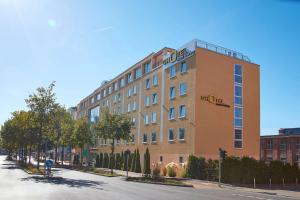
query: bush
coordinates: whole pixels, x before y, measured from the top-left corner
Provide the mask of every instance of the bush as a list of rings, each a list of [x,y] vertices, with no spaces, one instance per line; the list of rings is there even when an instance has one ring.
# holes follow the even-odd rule
[[[202,180],[206,179],[207,175],[206,165],[205,158],[201,157],[197,158],[196,156],[190,155],[188,159],[188,162],[186,172],[186,176],[191,178],[202,179]]]
[[[97,154],[96,159],[95,167],[99,167],[100,165],[100,156],[98,155]]]
[[[150,176],[151,172],[150,165],[150,155],[148,147],[147,147],[146,151],[144,155],[144,172],[145,176]]]
[[[109,157],[107,153],[104,153],[104,159],[103,168],[108,168],[109,164]]]
[[[171,177],[176,177],[176,172],[174,168],[172,167],[168,167],[168,176]]]
[[[155,166],[155,167],[152,172],[152,177],[154,178],[158,178],[160,175],[160,167],[159,166]]]
[[[133,172],[135,171],[136,159],[136,150],[135,150],[132,156],[132,159],[130,171]]]
[[[139,149],[137,149],[136,157],[135,168],[135,172],[137,173],[141,173],[141,169],[140,156]]]
[[[99,167],[103,168],[101,167],[103,167],[103,161],[104,157],[103,159],[103,153],[100,153],[99,163]]]
[[[165,166],[163,169],[163,176],[166,176],[167,174],[167,168]]]

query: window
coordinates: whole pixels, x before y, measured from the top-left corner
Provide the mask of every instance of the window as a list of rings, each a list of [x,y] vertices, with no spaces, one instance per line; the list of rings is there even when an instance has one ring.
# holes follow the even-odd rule
[[[152,123],[156,123],[156,112],[152,112]]]
[[[124,79],[123,77],[120,81],[120,88],[124,87],[125,85]]]
[[[148,107],[150,106],[150,100],[149,96],[145,96],[145,106]]]
[[[103,95],[105,98],[106,94],[106,90],[107,89],[103,90]]]
[[[96,100],[99,101],[101,97],[100,93],[98,93],[96,97]]]
[[[135,84],[133,87],[133,94],[135,95],[137,92],[137,88]]]
[[[242,104],[242,97],[235,97],[235,105],[237,105],[241,106]]]
[[[236,118],[235,118],[234,122],[234,126],[237,127],[242,127],[242,119]]]
[[[236,84],[235,89],[235,96],[238,97],[242,97],[242,87],[241,86],[237,86]]]
[[[145,126],[146,125],[150,124],[149,123],[149,118],[148,114],[145,114],[144,119]]]
[[[143,143],[146,144],[147,142],[147,134],[145,132],[143,135]]]
[[[136,69],[135,72],[135,78],[137,79],[141,77],[142,75],[142,71],[140,67]]]
[[[297,141],[296,145],[296,149],[298,149],[299,151],[300,147],[300,140],[298,141]]]
[[[173,85],[171,88],[170,86],[169,95],[170,99],[175,99],[175,88]]]
[[[187,72],[187,66],[185,61],[181,63],[180,66],[180,73],[184,73]]]
[[[179,164],[184,164],[184,160],[183,156],[179,156]]]
[[[176,66],[174,66],[176,65],[172,66],[169,68],[170,72],[170,78],[172,78],[176,76]]]
[[[117,91],[118,87],[118,85],[116,81],[114,84],[114,90]]]
[[[266,148],[270,150],[273,148],[273,141],[271,140],[267,140],[267,147]]]
[[[134,112],[136,109],[136,101],[134,99],[132,109]]]
[[[109,86],[108,91],[109,94],[113,93],[112,92],[112,88],[113,87]]]
[[[131,105],[129,102],[127,105],[127,112],[130,112],[131,108],[130,109]]]
[[[163,162],[163,156],[160,156],[160,162]]]
[[[173,129],[169,129],[168,140],[169,142],[173,142],[174,140],[174,130]]]
[[[184,139],[185,141],[185,129],[183,128],[179,128],[179,140],[183,141]]]
[[[132,127],[136,126],[135,125],[135,117],[132,117]]]
[[[285,150],[287,145],[286,146],[286,141],[285,140],[281,140],[280,143],[280,148],[281,150]]]
[[[235,107],[234,110],[235,114],[235,118],[242,118],[242,108],[240,107]]]
[[[296,156],[296,162],[300,163],[300,154],[299,154],[297,155]]]
[[[237,75],[242,76],[242,66],[237,64],[234,66],[234,74]]]
[[[153,75],[153,81],[152,79],[153,85],[153,86],[157,86],[158,84],[158,76],[157,75]]]
[[[152,132],[151,137],[151,141],[152,143],[156,143],[157,141],[157,139],[156,132]]]
[[[152,104],[157,104],[157,95],[158,94],[154,93],[152,95]]]
[[[150,89],[150,80],[148,79],[146,79],[145,85],[146,89]]]
[[[136,135],[132,134],[131,139],[131,143],[134,144],[135,142],[135,136]]]
[[[122,101],[121,100],[121,95],[122,94],[118,93],[118,102]]]
[[[99,106],[92,108],[90,111],[90,122],[93,123],[97,122],[99,120],[100,112],[100,107]]]
[[[185,105],[180,105],[179,110],[179,118],[182,118],[186,116],[186,109]]]
[[[234,142],[234,147],[237,148],[242,148],[242,130],[240,129],[235,129]]]
[[[169,109],[169,120],[171,120],[175,119],[175,108],[173,107]]]
[[[132,76],[130,72],[127,76],[127,83],[130,83],[132,80]]]
[[[92,97],[91,100],[91,104],[95,103],[94,102],[94,97]]]
[[[242,77],[238,75],[234,75],[235,81],[234,79],[235,83],[242,84]]]
[[[145,73],[149,73],[151,69],[151,66],[149,61],[148,64],[147,62],[144,66],[144,69]]]
[[[114,95],[114,97],[113,102],[116,103],[117,99],[117,95]]]
[[[182,83],[180,83],[180,96],[186,95],[186,83],[184,82]]]
[[[128,88],[127,91],[127,97],[130,97],[131,95],[131,88]]]

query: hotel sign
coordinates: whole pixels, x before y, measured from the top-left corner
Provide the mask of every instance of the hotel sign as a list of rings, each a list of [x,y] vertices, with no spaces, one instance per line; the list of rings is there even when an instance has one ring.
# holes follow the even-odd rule
[[[208,96],[202,96],[199,98],[203,101],[206,101],[212,104],[214,104],[218,106],[228,107],[229,109],[230,105],[223,103],[223,99],[221,98],[217,98],[216,96],[210,95],[206,95]]]
[[[163,60],[163,65],[166,65],[170,63],[175,63],[173,62],[179,61],[193,54],[195,52],[193,51],[188,51],[187,48],[185,48],[183,49],[178,51],[176,50],[169,55],[168,57]]]

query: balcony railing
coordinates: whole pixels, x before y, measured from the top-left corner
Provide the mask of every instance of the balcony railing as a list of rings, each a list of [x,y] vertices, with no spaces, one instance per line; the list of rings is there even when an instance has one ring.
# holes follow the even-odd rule
[[[246,56],[239,52],[235,51],[219,46],[203,41],[199,40],[196,40],[196,46],[199,48],[203,48],[221,54],[228,56],[251,63],[251,60]]]

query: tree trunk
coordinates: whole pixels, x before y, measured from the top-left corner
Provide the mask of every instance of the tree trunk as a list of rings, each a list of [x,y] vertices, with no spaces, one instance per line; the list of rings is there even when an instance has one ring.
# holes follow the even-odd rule
[[[31,150],[32,147],[30,145],[29,150],[29,164],[31,164],[31,158],[32,148]]]
[[[111,163],[113,161],[114,149],[114,141],[115,139],[112,140],[111,149]],[[114,163],[110,164],[111,168],[111,174],[113,174],[113,164]]]
[[[60,147],[62,148],[61,157],[61,164],[63,167],[64,157],[64,146]]]
[[[83,146],[81,149],[80,161],[81,159],[81,167],[83,164]]]
[[[55,149],[55,164],[57,164],[57,158],[58,148],[56,144]]]

